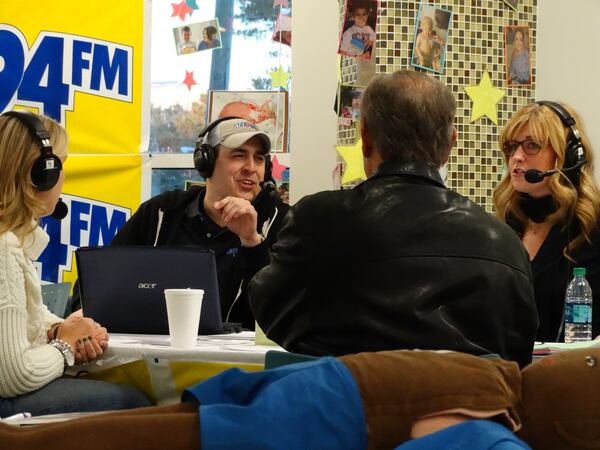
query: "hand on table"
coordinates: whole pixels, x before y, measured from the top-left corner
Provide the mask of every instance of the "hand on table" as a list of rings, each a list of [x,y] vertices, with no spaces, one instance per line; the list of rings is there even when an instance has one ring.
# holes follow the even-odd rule
[[[93,360],[97,358],[103,354],[103,350],[96,339],[92,337],[84,337],[77,340],[75,351],[75,364],[84,364]]]
[[[102,355],[103,351],[107,349],[109,337],[106,329],[92,319],[75,314],[71,314],[59,327],[57,333],[57,338],[67,342],[71,347],[75,355],[75,361],[77,364],[84,363],[91,361]]]

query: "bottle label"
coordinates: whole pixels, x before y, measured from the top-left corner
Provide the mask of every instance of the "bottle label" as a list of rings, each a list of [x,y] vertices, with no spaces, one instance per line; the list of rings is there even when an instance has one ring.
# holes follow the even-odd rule
[[[565,323],[587,324],[591,323],[592,309],[590,304],[586,303],[567,303],[565,306]]]

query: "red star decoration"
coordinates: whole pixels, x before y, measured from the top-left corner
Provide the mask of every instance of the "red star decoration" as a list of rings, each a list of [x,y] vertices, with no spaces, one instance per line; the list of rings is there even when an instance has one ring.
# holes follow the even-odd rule
[[[276,155],[275,154],[272,158],[272,173],[273,177],[277,180],[282,180],[282,172],[289,167],[287,167],[287,166],[280,164],[278,160]]]
[[[186,71],[186,75],[184,80],[183,83],[184,84],[188,87],[188,90],[191,90],[191,86],[197,84],[194,79],[193,76],[193,71]]]
[[[179,17],[182,21],[184,21],[187,14],[191,14],[194,10],[187,5],[185,0],[183,0],[179,3],[171,3],[173,10],[171,17],[175,17],[175,16]]]

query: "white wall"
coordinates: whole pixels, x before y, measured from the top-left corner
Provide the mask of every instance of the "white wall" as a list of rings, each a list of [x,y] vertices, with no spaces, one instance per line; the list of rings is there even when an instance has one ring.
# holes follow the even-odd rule
[[[573,106],[581,116],[594,150],[596,179],[600,181],[600,129],[599,125],[600,105],[600,0],[538,0],[537,69],[536,100],[554,100],[563,101]]]
[[[333,147],[336,143],[337,120],[333,109],[337,86],[337,49],[339,37],[339,6],[336,0],[302,0],[294,2],[292,30],[293,39],[292,54],[292,84],[290,124],[291,134],[291,145],[290,202],[294,203],[305,195],[333,188],[332,173],[336,160],[336,153]]]

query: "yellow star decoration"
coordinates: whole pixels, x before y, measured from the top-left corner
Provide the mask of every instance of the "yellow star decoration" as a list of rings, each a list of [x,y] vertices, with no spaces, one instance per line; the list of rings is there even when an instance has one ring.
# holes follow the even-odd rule
[[[287,88],[288,80],[291,75],[289,72],[284,71],[280,64],[280,66],[277,69],[269,73],[272,80],[272,87],[275,88],[280,87]]]
[[[498,124],[496,105],[505,94],[505,91],[493,87],[488,71],[485,71],[478,86],[469,86],[464,88],[473,103],[471,118],[471,123],[486,115],[494,124]]]
[[[352,146],[336,146],[336,149],[345,162],[345,167],[341,182],[343,184],[358,180],[363,180],[367,178],[364,170],[362,148],[362,139],[357,139],[356,143]]]

